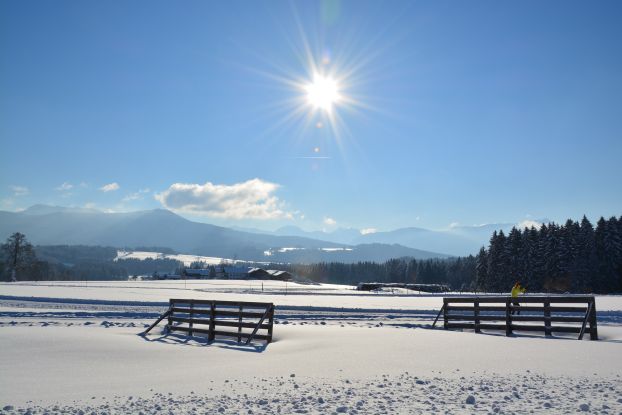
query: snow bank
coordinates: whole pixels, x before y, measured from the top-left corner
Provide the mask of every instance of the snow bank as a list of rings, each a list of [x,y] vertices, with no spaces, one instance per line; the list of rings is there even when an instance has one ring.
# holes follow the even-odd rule
[[[111,413],[128,414],[132,413],[209,414],[292,414],[296,413],[331,414],[345,413],[357,414],[406,413],[412,414],[485,412],[490,413],[537,413],[544,412],[561,413],[584,412],[617,413],[622,407],[622,399],[614,397],[621,392],[617,380],[606,380],[554,378],[529,375],[507,377],[493,376],[472,377],[466,385],[464,380],[447,379],[437,376],[426,379],[406,373],[395,376],[378,376],[368,380],[327,380],[311,384],[296,377],[254,378],[211,383],[214,395],[191,392],[183,394],[151,392],[137,396],[92,397],[92,399],[65,404],[37,405],[31,403],[20,407],[4,405],[6,414],[43,413],[106,414]]]
[[[551,410],[557,412],[595,411],[612,414],[622,412],[622,296],[597,296],[599,314],[599,342],[524,334],[506,338],[503,333],[480,333],[424,329],[440,309],[442,295],[399,295],[360,293],[347,286],[294,284],[275,281],[208,281],[81,282],[0,284],[0,413],[120,413],[161,412],[184,413],[339,413],[522,412]],[[157,329],[145,338],[138,335],[165,307],[170,297],[232,299],[275,302],[278,307],[273,344],[248,347],[220,340],[208,345],[203,339],[161,335]]]
[[[165,302],[172,298],[185,298],[272,302],[279,305],[292,306],[336,307],[366,309],[439,310],[442,305],[442,297],[449,294],[417,294],[411,291],[406,293],[393,293],[389,292],[375,293],[356,291],[352,286],[328,284],[312,285],[278,281],[262,280],[182,280],[180,281],[142,281],[44,282],[0,283],[0,291],[3,295],[23,297],[27,296],[101,300]],[[596,296],[597,311],[622,311],[622,296]]]
[[[457,387],[462,377],[469,379],[464,385],[488,378],[512,379],[517,376],[526,388],[538,388],[547,377],[590,378],[592,383],[606,381],[619,388],[622,365],[620,343],[613,341],[596,342],[523,337],[519,338],[435,330],[366,329],[362,328],[321,326],[278,326],[275,330],[275,341],[264,349],[239,346],[235,343],[218,341],[210,345],[182,337],[153,335],[144,338],[137,335],[138,328],[122,328],[101,324],[83,327],[3,327],[0,339],[0,367],[4,368],[0,381],[0,404],[23,405],[31,400],[38,404],[70,403],[74,400],[88,400],[93,396],[146,396],[154,392],[184,394],[192,391],[202,396],[213,396],[223,393],[223,383],[247,381],[237,393],[250,393],[262,378],[287,379],[294,373],[298,383],[310,385],[330,384],[348,380],[364,383],[385,375],[395,381],[406,372],[426,380],[439,377]],[[622,338],[622,330],[606,328],[602,334],[604,338]],[[586,399],[591,399],[592,391],[585,391]]]

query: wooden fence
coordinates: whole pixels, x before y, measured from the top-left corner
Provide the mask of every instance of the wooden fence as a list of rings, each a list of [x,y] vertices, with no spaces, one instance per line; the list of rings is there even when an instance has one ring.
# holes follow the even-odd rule
[[[201,300],[185,299],[170,299],[169,308],[163,315],[142,334],[146,334],[163,320],[167,319],[166,330],[170,332],[178,331],[186,333],[190,336],[207,336],[209,341],[213,341],[218,336],[236,338],[239,344],[244,340],[247,345],[253,340],[263,340],[267,343],[272,342],[274,311],[274,303],[269,303]],[[232,327],[236,331],[229,331]],[[225,331],[221,328],[230,328]]]
[[[435,320],[433,327],[442,313],[445,329],[474,329],[476,333],[485,330],[503,330],[508,337],[515,331],[536,331],[543,332],[548,336],[554,332],[579,333],[578,340],[582,339],[585,332],[589,332],[591,340],[598,340],[595,300],[594,296],[523,296],[516,298],[508,296],[492,296],[448,297],[443,299],[443,306]],[[535,322],[542,322],[542,324],[523,324]]]

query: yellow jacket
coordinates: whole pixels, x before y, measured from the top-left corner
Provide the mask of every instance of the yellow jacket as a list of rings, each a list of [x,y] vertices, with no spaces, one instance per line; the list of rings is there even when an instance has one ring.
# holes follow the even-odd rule
[[[521,294],[522,294],[526,292],[526,289],[520,286],[520,285],[516,285],[512,288],[511,292],[511,296],[514,297],[518,297],[520,293]]]

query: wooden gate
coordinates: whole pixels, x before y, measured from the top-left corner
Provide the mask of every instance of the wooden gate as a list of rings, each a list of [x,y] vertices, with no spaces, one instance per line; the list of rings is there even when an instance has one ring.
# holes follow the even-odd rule
[[[190,336],[205,336],[212,342],[217,336],[235,338],[240,343],[244,340],[246,344],[250,344],[252,340],[262,340],[269,344],[272,340],[274,312],[274,303],[269,303],[203,300],[185,299],[169,299],[169,309],[142,334],[146,334],[159,323],[167,318],[166,330],[171,332],[177,331],[186,333]]]
[[[443,306],[433,325],[433,327],[442,313],[445,329],[472,329],[476,332],[483,330],[503,330],[509,336],[515,331],[540,331],[549,336],[554,332],[579,333],[578,340],[582,339],[585,332],[589,332],[591,340],[598,340],[595,300],[594,296],[576,295],[572,296],[523,296],[516,298],[508,296],[487,296],[447,297],[443,299]],[[523,324],[540,322],[543,324]]]

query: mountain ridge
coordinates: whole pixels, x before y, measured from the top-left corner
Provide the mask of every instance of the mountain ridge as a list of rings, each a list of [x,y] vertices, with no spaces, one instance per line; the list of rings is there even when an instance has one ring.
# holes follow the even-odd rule
[[[508,223],[489,224],[468,226],[456,226],[443,230],[432,230],[414,226],[399,228],[387,231],[377,231],[364,233],[360,230],[355,228],[338,228],[330,232],[320,231],[306,231],[297,226],[291,225],[279,228],[272,232],[268,231],[263,232],[278,235],[293,235],[318,239],[350,245],[356,245],[373,243],[396,244],[416,249],[422,249],[434,252],[442,252],[456,256],[462,256],[475,255],[482,246],[487,246],[493,232],[502,230],[507,233],[511,228],[520,224]]]
[[[43,245],[65,244],[70,245],[93,245],[122,247],[145,246],[158,246],[169,247],[176,251],[191,254],[250,260],[294,262],[353,262],[369,260],[380,261],[403,256],[410,256],[418,259],[443,258],[451,255],[391,244],[376,244],[375,252],[365,244],[361,247],[300,236],[278,235],[263,233],[250,233],[210,224],[191,221],[165,209],[159,209],[120,213],[109,213],[90,209],[86,210],[40,205],[36,205],[21,212],[0,211],[0,238],[5,238],[17,231],[25,233],[32,243]],[[297,247],[302,249],[282,252],[278,249],[288,247]]]

